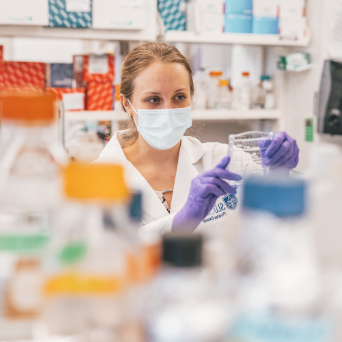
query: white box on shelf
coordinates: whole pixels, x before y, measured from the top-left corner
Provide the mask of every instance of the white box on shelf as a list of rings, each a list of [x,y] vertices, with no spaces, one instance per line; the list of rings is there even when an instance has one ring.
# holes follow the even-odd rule
[[[307,20],[304,16],[304,18],[292,19],[284,18],[280,18],[279,25],[279,31],[280,35],[282,38],[293,39],[302,39],[306,37],[308,32],[307,31]]]
[[[49,22],[49,17],[48,0],[0,0],[0,24],[11,25],[28,25],[47,26]]]
[[[305,17],[305,0],[280,0],[280,18],[299,19]]]
[[[146,27],[146,12],[147,10],[145,0],[96,0],[93,4],[93,29],[122,29],[141,30]]]
[[[224,29],[224,15],[223,13],[219,14],[207,13],[209,14],[202,14],[201,17],[201,33],[206,34],[222,34]]]
[[[208,13],[215,13],[217,14],[224,13],[224,1],[222,0],[198,0],[201,12],[205,14]]]
[[[279,11],[280,1],[278,0],[253,0],[253,16],[258,17],[278,17],[279,15]]]

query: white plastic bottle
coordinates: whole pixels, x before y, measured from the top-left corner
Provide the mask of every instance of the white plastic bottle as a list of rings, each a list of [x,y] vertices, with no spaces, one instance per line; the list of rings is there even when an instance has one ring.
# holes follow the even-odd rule
[[[255,180],[247,180],[244,187],[243,205],[244,211],[241,220],[237,247],[236,270],[237,279],[236,314],[234,321],[229,330],[228,340],[240,340],[246,342],[294,341],[307,342],[331,342],[331,328],[327,311],[326,294],[311,223],[306,216],[306,184],[302,181],[281,178],[277,179],[267,178]]]
[[[220,80],[219,85],[219,89],[217,103],[217,108],[220,109],[230,109],[231,107],[231,94],[229,88],[229,81],[227,80]]]
[[[243,72],[242,75],[243,78],[242,79],[240,88],[241,92],[240,98],[241,100],[240,105],[240,109],[243,110],[249,110],[251,107],[251,99],[252,85],[250,80],[250,76],[249,72]]]
[[[0,339],[30,337],[32,333],[32,322],[38,316],[42,301],[41,287],[43,282],[42,260],[45,249],[53,233],[52,225],[55,209],[62,201],[60,165],[64,160],[64,152],[54,134],[53,126],[56,112],[55,101],[51,96],[41,91],[6,91],[0,94],[0,105],[3,125],[12,127],[12,138],[1,151],[0,164],[0,261],[1,265],[0,276]]]
[[[194,341],[198,342],[217,341],[222,341],[227,324],[229,307],[224,300],[216,290],[214,280],[203,266],[202,255],[202,236],[197,234],[175,233],[170,233],[163,236],[162,249],[162,258],[163,266],[160,273],[151,286],[147,309],[144,318],[147,340],[153,342],[171,342]]]

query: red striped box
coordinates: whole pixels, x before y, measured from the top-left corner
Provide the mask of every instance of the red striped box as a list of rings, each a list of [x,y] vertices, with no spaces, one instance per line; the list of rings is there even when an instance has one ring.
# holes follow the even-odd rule
[[[58,100],[63,102],[64,104],[64,109],[68,111],[77,111],[84,110],[85,108],[85,89],[83,88],[46,88],[46,92],[47,92],[55,96]],[[69,94],[66,97],[65,94]]]
[[[74,69],[74,77],[78,86],[84,86],[84,82],[93,82],[100,83],[109,82],[113,82],[115,78],[115,59],[114,55],[80,55],[73,57]]]
[[[35,88],[44,89],[45,85],[45,63],[29,62],[9,62],[5,61],[3,64],[3,71],[0,75],[0,88],[17,87],[31,88]]]
[[[113,110],[113,86],[112,82],[100,83],[92,82],[87,83],[87,92],[86,109],[91,111],[98,110]]]

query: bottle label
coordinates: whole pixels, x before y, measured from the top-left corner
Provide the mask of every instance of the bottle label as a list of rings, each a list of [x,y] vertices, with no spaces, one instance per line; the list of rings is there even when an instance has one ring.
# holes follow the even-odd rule
[[[238,318],[233,325],[229,333],[228,341],[231,342],[235,341],[244,342],[317,342],[325,342],[329,341],[329,325],[325,320],[316,318],[307,319],[301,318],[295,318],[289,319],[266,316],[254,317],[256,316],[243,315]]]
[[[0,234],[0,251],[4,251],[18,253],[31,252],[35,252],[40,250],[45,247],[48,242],[50,238],[50,234]]]

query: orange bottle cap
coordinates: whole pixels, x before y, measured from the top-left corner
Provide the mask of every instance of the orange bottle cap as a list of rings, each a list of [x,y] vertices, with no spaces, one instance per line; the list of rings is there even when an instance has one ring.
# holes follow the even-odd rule
[[[29,124],[32,123],[36,124],[39,123],[44,123],[53,121],[56,115],[56,101],[54,97],[41,90],[25,89],[8,89],[0,92],[1,113],[1,117],[3,120],[21,122]]]
[[[129,196],[129,192],[124,179],[124,171],[121,165],[107,164],[93,164],[71,163],[66,167],[64,177],[64,192],[67,197],[80,200],[97,200],[101,202],[111,202],[115,201],[122,202],[127,200]]]
[[[219,83],[220,86],[229,86],[229,81],[227,80],[220,80]]]
[[[218,77],[223,75],[223,72],[221,71],[212,71],[208,74],[212,77]]]
[[[250,75],[250,73],[248,72],[243,72],[242,75],[244,77],[249,77]]]

